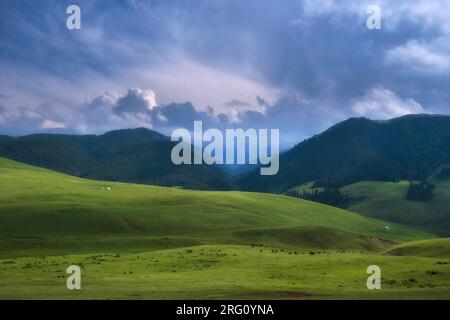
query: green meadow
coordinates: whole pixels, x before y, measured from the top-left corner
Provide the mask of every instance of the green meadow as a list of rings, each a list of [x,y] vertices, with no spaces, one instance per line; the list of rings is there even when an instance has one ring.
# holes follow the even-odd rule
[[[346,186],[341,189],[342,193],[350,197],[352,201],[347,209],[356,212],[378,219],[384,219],[404,224],[412,225],[417,228],[444,235],[449,236],[450,232],[448,228],[450,224],[450,211],[449,207],[450,199],[450,179],[431,178],[430,180],[435,186],[433,199],[425,202],[417,201],[410,201],[405,198],[409,185],[409,181],[390,182],[368,181],[360,182]]]
[[[450,299],[450,258],[448,254],[448,240],[438,239],[432,232],[364,216],[357,213],[281,195],[235,192],[196,191],[131,184],[85,180],[0,158],[0,299],[147,299],[220,298],[310,299],[361,298],[365,299],[400,298],[423,299]],[[69,291],[66,287],[66,268],[73,263],[82,268],[82,290]],[[367,290],[367,266],[379,265],[382,271],[382,290]],[[391,227],[387,233],[383,228],[387,225]]]
[[[329,250],[310,255],[309,251],[274,250],[264,247],[213,245],[151,251],[132,254],[92,254],[11,259],[0,261],[1,287],[0,298],[23,299],[43,298],[48,299],[203,299],[333,299],[337,298],[352,299],[373,299],[400,298],[423,299],[450,298],[450,259],[414,257],[400,257]],[[82,266],[82,277],[81,290],[67,291],[65,269],[70,263]],[[366,267],[372,264],[379,265],[382,271],[382,290],[368,290],[366,286]]]

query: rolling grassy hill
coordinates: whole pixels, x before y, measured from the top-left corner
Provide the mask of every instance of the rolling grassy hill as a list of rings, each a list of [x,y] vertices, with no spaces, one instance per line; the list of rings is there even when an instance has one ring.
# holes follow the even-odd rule
[[[352,211],[376,218],[414,226],[431,232],[435,232],[445,236],[450,236],[450,179],[444,179],[436,178],[431,180],[435,187],[433,199],[424,202],[420,201],[410,201],[405,198],[409,185],[408,181],[391,182],[369,181],[360,182],[343,187],[340,191],[345,195],[350,197],[351,201],[346,209]]]
[[[386,222],[364,217],[358,214],[332,207],[279,195],[236,192],[197,191],[118,183],[108,183],[82,179],[22,164],[6,159],[0,159],[0,227],[2,254],[19,254],[28,250],[39,252],[41,248],[63,252],[66,245],[72,251],[87,252],[98,249],[156,248],[198,244],[280,243],[301,247],[303,237],[308,247],[324,248],[324,240],[317,235],[323,234],[334,247],[351,248],[372,248],[370,237],[399,241],[414,240],[433,237],[432,235],[399,225],[391,225],[392,232],[382,230]]]
[[[440,239],[431,239],[427,240],[417,241],[410,242],[395,246],[386,252],[387,254],[401,256],[410,256],[431,257],[435,257],[450,258],[450,238],[444,238]]]
[[[218,298],[305,299],[356,298],[360,299],[403,298],[450,299],[450,264],[441,257],[419,257],[384,255],[380,253],[409,241],[434,238],[432,234],[392,223],[390,232],[382,231],[386,222],[332,207],[280,195],[234,192],[198,191],[82,179],[0,158],[0,299],[145,299]],[[366,289],[367,265],[379,264],[383,271],[383,291],[370,291]],[[82,267],[82,291],[66,290],[66,267],[73,263]]]

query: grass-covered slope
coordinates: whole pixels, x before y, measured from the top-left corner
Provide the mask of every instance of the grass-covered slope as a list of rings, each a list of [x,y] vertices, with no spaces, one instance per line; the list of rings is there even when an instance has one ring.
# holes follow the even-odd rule
[[[375,251],[383,251],[384,248],[388,248],[392,246],[393,242],[359,234],[328,227],[307,226],[279,228],[256,229],[242,230],[234,233],[243,239],[251,240],[253,244],[263,243],[272,247],[298,249],[332,249],[341,250],[345,249]]]
[[[93,252],[99,250],[144,250],[200,244],[260,244],[277,242],[300,247],[302,237],[310,244],[317,241],[312,247],[323,247],[324,238],[331,236],[339,240],[343,248],[354,246],[371,248],[371,237],[402,241],[429,238],[434,236],[405,226],[391,224],[391,232],[383,232],[384,222],[332,207],[279,195],[235,192],[217,192],[195,191],[119,183],[108,183],[82,179],[17,163],[10,160],[0,159],[0,251],[4,256],[46,253],[50,254],[84,252]],[[293,228],[281,238],[274,230],[267,232],[271,228]],[[311,228],[316,228],[316,239],[306,236],[311,233]],[[332,245],[337,249],[339,242]],[[285,239],[289,233],[292,239]]]
[[[348,185],[340,190],[343,194],[350,197],[351,201],[349,205],[346,209],[352,211],[376,218],[419,227],[428,230],[445,235],[450,235],[450,179],[433,179],[432,181],[435,186],[433,199],[425,202],[417,201],[410,201],[405,198],[409,185],[409,181],[391,182],[366,181]]]
[[[0,158],[0,299],[241,299],[333,299],[337,298],[376,299],[450,299],[450,263],[445,252],[437,251],[433,257],[380,255],[395,244],[389,239],[401,242],[429,238],[433,235],[391,223],[391,233],[382,231],[386,222],[328,206],[279,195],[233,192],[209,192],[85,180]],[[378,264],[382,270],[382,290],[367,290],[367,265]],[[81,290],[66,290],[66,268],[73,263],[81,267]]]
[[[405,256],[412,256],[431,257],[435,257],[450,258],[450,238],[444,238],[440,239],[433,239],[418,241],[410,242],[395,246],[386,253],[392,255]],[[450,264],[450,261],[447,263]]]

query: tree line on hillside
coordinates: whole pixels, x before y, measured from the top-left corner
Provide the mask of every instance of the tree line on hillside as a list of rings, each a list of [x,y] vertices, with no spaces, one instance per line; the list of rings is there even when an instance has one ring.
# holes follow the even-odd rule
[[[343,208],[347,206],[350,200],[348,196],[342,194],[338,188],[326,188],[322,189],[314,189],[310,191],[306,190],[296,190],[296,189],[288,191],[286,194],[290,196],[302,199],[316,202],[333,206]]]
[[[342,208],[347,208],[351,200],[351,197],[342,193],[339,188],[329,188],[327,187],[323,188],[318,187],[318,184],[314,183],[311,190],[299,189],[292,189],[286,192],[286,195],[298,198]],[[425,202],[433,199],[435,186],[431,183],[426,181],[421,181],[417,182],[411,181],[405,196],[406,200]]]
[[[417,182],[412,182],[411,180],[408,190],[407,189],[406,199],[412,201],[424,201],[422,202],[428,201],[432,199],[434,195],[434,190],[435,186],[434,185],[430,183],[425,181]]]

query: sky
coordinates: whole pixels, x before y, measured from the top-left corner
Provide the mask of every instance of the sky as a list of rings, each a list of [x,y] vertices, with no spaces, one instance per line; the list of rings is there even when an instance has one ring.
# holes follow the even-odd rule
[[[280,129],[281,145],[290,146],[350,117],[366,117],[372,119],[387,119],[413,113],[450,114],[450,1],[328,0],[245,0],[69,0],[0,1],[0,134],[19,135],[41,132],[52,132],[78,134],[100,134],[113,129],[147,127],[169,135],[176,128],[192,129],[194,120],[203,120],[204,127],[223,128],[257,128]],[[69,30],[66,26],[67,6],[77,4],[81,10],[81,30]],[[366,22],[370,15],[366,9],[371,5],[378,5],[381,11],[381,29],[368,30]]]

